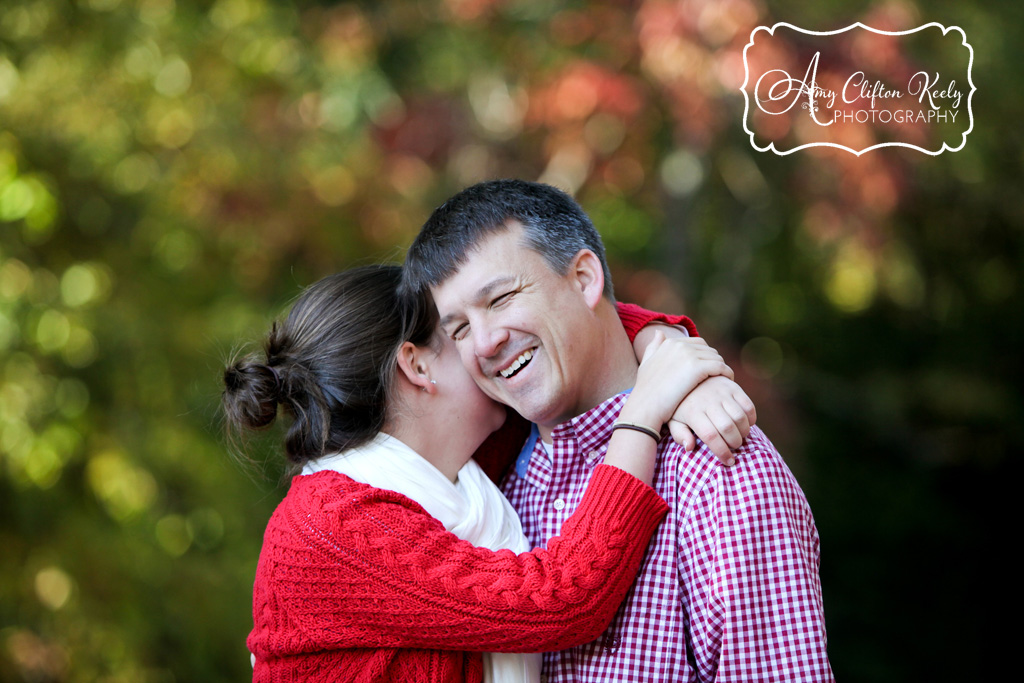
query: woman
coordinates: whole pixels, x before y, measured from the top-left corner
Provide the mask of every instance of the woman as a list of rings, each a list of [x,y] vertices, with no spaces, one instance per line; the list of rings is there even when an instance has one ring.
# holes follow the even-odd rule
[[[639,368],[637,383],[618,420],[640,426],[614,430],[603,465],[598,464],[583,502],[545,549],[529,549],[513,509],[470,456],[505,419],[505,409],[484,397],[464,370],[452,343],[436,330],[436,314],[430,301],[400,302],[396,294],[401,268],[374,265],[331,276],[306,289],[282,325],[274,324],[265,344],[266,358],[245,358],[225,370],[224,405],[230,428],[255,430],[272,424],[281,405],[293,419],[284,441],[288,459],[301,472],[268,523],[254,586],[254,629],[247,642],[255,657],[254,680],[536,681],[539,673],[539,656],[506,653],[561,649],[592,640],[607,626],[633,580],[651,534],[666,512],[665,503],[649,488],[657,442],[643,430],[659,431],[688,391],[710,374],[732,374],[714,351],[698,340],[657,341]]]

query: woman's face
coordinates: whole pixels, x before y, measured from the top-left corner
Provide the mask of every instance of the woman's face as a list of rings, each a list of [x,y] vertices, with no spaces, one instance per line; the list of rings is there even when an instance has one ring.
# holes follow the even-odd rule
[[[431,378],[436,381],[437,398],[444,402],[444,407],[449,417],[447,428],[458,429],[467,437],[467,441],[473,441],[470,437],[478,437],[477,445],[503,424],[506,416],[505,408],[488,397],[481,391],[462,364],[454,342],[442,333],[436,333],[434,342],[436,351],[435,361],[431,368]]]

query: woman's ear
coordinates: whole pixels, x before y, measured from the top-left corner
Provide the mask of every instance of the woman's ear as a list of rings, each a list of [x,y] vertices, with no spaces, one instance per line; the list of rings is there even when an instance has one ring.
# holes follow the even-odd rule
[[[429,362],[433,355],[427,347],[419,347],[407,341],[400,346],[397,359],[399,374],[414,386],[430,394],[436,392],[436,385],[430,380],[430,369]]]

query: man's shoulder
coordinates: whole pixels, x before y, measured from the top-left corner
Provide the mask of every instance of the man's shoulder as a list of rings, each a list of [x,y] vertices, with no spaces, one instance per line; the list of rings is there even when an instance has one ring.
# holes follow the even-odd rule
[[[736,451],[736,465],[728,470],[735,469],[735,475],[749,486],[756,488],[774,488],[780,485],[789,487],[798,486],[795,478],[785,461],[773,444],[759,427],[753,426],[742,447]]]
[[[779,497],[803,499],[803,494],[794,476],[778,451],[761,429],[754,425],[743,445],[734,452],[736,463],[729,467],[722,465],[704,444],[698,440],[698,448],[693,452],[687,452],[680,446],[672,441],[664,450],[665,464],[675,468],[679,505],[689,505],[696,498],[710,496],[724,503],[733,498],[744,501],[757,499],[771,501]]]

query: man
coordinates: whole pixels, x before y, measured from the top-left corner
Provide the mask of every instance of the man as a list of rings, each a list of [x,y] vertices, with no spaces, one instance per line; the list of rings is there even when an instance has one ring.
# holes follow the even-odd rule
[[[540,438],[527,448],[501,487],[521,516],[526,537],[535,545],[554,535],[579,502],[595,465],[601,462],[617,416],[636,377],[637,361],[615,313],[611,282],[600,238],[582,209],[568,195],[546,185],[503,179],[466,188],[435,211],[410,249],[405,265],[405,288],[431,288],[445,333],[454,339],[464,364],[482,390],[537,424]],[[590,644],[544,656],[546,681],[832,681],[828,659],[818,569],[818,537],[808,504],[795,479],[764,434],[754,426],[741,446],[734,433],[721,435],[736,448],[734,466],[722,467],[703,442],[693,454],[667,437],[661,438],[653,486],[672,508],[668,519],[657,531],[636,582],[607,632]],[[713,433],[712,425],[742,421],[743,404],[729,379],[712,377],[691,393],[676,414],[700,435]],[[656,434],[663,425],[640,425]]]

